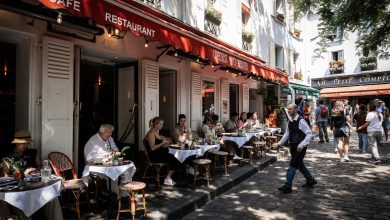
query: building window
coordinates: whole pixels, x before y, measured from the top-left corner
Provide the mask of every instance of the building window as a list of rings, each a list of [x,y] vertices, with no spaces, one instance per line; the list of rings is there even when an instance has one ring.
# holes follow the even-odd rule
[[[292,67],[294,74],[294,79],[299,80],[303,80],[303,76],[300,70],[299,63],[299,55],[298,53],[294,53],[293,56],[293,69]]]
[[[252,46],[252,41],[253,41],[255,36],[254,35],[250,30],[251,30],[250,23],[250,9],[246,6],[243,3],[242,6],[242,49],[246,51],[251,52]]]
[[[202,83],[202,108],[203,116],[206,115],[210,116],[214,114],[215,112],[215,82],[206,80],[203,80]]]
[[[327,38],[332,41],[339,39],[341,39],[343,35],[343,29],[342,29],[339,27],[338,27],[332,31],[328,34]]]
[[[283,47],[276,45],[275,48],[275,67],[281,70],[284,70],[284,60]]]
[[[286,7],[284,3],[284,0],[275,0],[274,3],[274,13],[275,19],[283,23],[285,23],[285,16],[286,12],[285,7]]]
[[[137,1],[144,2],[148,5],[155,8],[160,10],[161,8],[161,0],[139,0]]]
[[[332,55],[332,59],[329,63],[330,71],[331,74],[336,74],[343,73],[344,71],[344,65],[345,61],[344,60],[343,52],[341,49],[340,51],[336,51],[332,52],[331,57]]]

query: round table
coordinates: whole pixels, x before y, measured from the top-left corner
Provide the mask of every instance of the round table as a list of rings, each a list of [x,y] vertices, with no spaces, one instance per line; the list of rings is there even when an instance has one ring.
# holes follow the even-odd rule
[[[82,174],[82,178],[85,184],[87,185],[88,183],[89,173],[92,172],[103,174],[108,177],[113,181],[115,182],[122,173],[129,169],[130,169],[130,176],[132,177],[134,174],[136,170],[134,163],[130,161],[131,162],[127,164],[117,165],[86,165],[84,169]]]
[[[169,153],[173,155],[182,163],[189,157],[194,155],[199,156],[203,156],[205,153],[206,152],[211,149],[217,149],[219,150],[220,145],[218,144],[214,145],[195,145],[196,149],[188,149],[188,150],[177,148],[173,148],[169,147]]]
[[[23,211],[26,216],[28,217],[35,213],[39,209],[52,200],[56,197],[60,196],[60,192],[62,191],[63,187],[62,178],[57,176],[52,175],[51,179],[48,183],[40,182],[36,182],[28,183],[21,191],[17,188],[13,190],[0,192],[0,199],[19,209]],[[1,177],[0,182],[3,178],[5,177]]]

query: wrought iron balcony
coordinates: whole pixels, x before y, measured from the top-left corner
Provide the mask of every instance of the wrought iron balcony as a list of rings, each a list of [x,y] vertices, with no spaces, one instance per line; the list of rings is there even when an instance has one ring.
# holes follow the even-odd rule
[[[205,31],[206,31],[216,36],[219,36],[220,32],[220,27],[215,22],[211,21],[210,20],[206,18],[205,21]]]
[[[242,49],[248,52],[251,52],[252,48],[252,43],[244,40],[242,42]]]

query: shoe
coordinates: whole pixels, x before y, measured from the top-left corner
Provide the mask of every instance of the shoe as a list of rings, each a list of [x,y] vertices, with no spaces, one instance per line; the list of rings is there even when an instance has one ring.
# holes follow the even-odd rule
[[[338,149],[337,148],[333,150],[335,151],[333,152],[338,153]]]
[[[304,188],[307,187],[311,187],[317,184],[317,181],[313,178],[314,179],[310,182],[307,182],[301,186]]]
[[[327,144],[329,141],[329,139],[326,139]]]
[[[322,140],[319,141],[320,145],[321,144],[325,142]]]
[[[344,158],[339,158],[339,160],[341,163],[344,162]]]
[[[238,156],[235,154],[233,158],[233,160],[242,160],[243,158]]]
[[[176,184],[171,178],[169,179],[165,179],[164,181],[164,185],[170,186],[174,186]]]
[[[362,151],[363,154],[367,153],[367,151]]]
[[[345,156],[344,159],[345,162],[349,162],[350,161],[348,156]]]
[[[378,159],[373,159],[368,162],[375,164],[379,164],[381,161]]]
[[[281,186],[283,187],[279,187],[278,190],[282,192],[283,194],[287,194],[292,192],[292,189],[285,186]]]

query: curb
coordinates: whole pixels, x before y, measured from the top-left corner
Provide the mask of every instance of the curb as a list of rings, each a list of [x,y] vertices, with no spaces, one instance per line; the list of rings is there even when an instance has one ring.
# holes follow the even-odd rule
[[[266,157],[256,161],[256,163],[251,165],[243,165],[236,169],[230,171],[228,176],[220,176],[208,187],[203,185],[192,190],[178,198],[171,201],[164,200],[163,196],[158,196],[160,201],[153,201],[158,204],[163,204],[163,208],[152,207],[148,207],[149,210],[153,210],[148,213],[147,219],[180,219],[199,208],[203,206],[208,202],[212,200],[219,195],[239,184],[278,160],[285,157],[289,152],[288,148],[282,148],[279,152],[267,153]]]

